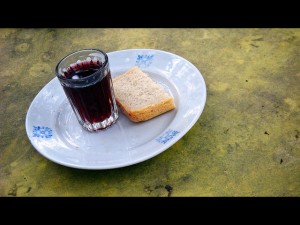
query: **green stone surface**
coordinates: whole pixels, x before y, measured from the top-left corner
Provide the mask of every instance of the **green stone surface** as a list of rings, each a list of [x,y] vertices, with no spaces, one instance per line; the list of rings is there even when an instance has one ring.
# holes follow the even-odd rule
[[[300,196],[300,29],[109,29],[59,29],[0,29],[0,95],[0,196],[192,196]],[[39,91],[55,76],[54,71],[56,64],[64,55],[81,48],[98,48],[107,52],[135,48],[150,48],[168,51],[184,57],[195,65],[204,76],[207,86],[207,102],[201,117],[188,133],[174,145],[159,155],[142,163],[118,169],[93,171],[69,168],[53,163],[39,154],[30,143],[25,130],[25,117],[30,104]]]

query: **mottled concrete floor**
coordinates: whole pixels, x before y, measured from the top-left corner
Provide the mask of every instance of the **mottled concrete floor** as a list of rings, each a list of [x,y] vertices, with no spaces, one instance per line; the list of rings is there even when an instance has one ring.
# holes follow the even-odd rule
[[[229,196],[300,196],[300,29],[0,29],[0,96],[0,196]],[[207,101],[203,114],[191,130],[179,141],[165,152],[147,161],[128,167],[118,169],[101,171],[90,171],[74,169],[58,165],[41,156],[30,144],[25,131],[25,118],[29,105],[38,92],[54,77],[54,67],[61,57],[72,51],[89,47],[102,49],[107,52],[132,48],[153,48],[172,52],[190,60],[202,73],[207,83]]]

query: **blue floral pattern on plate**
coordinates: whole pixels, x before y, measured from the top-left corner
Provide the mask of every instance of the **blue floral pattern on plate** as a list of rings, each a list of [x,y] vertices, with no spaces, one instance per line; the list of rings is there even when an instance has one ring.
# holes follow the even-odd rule
[[[136,60],[136,64],[134,65],[141,67],[146,67],[150,66],[151,62],[152,63],[154,57],[153,53],[152,55],[138,55]]]
[[[174,130],[170,129],[168,130],[161,136],[157,138],[156,137],[156,141],[160,142],[158,143],[162,143],[165,144],[166,143],[179,133],[179,131]]]
[[[44,126],[33,126],[33,137],[42,138],[50,139],[53,135],[52,133],[52,129],[48,127]]]

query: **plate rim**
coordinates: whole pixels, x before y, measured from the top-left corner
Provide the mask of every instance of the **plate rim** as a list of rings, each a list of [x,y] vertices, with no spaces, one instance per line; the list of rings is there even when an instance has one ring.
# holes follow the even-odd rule
[[[35,96],[27,110],[26,114],[25,125],[26,132],[31,144],[36,150],[40,154],[49,160],[58,164],[68,167],[77,169],[92,170],[104,170],[120,168],[125,167],[143,162],[156,156],[168,149],[182,138],[195,124],[202,114],[206,104],[207,98],[207,91],[205,79],[199,69],[191,62],[181,56],[174,53],[162,50],[157,49],[145,48],[134,48],[132,49],[125,49],[109,52],[107,52],[108,56],[111,54],[116,54],[121,52],[132,51],[153,51],[171,55],[184,61],[188,63],[193,69],[199,73],[201,79],[204,84],[203,89],[202,103],[200,108],[197,113],[193,118],[191,122],[180,131],[174,138],[174,139],[169,141],[163,145],[159,146],[151,153],[139,158],[132,160],[128,161],[127,163],[119,164],[112,166],[86,166],[73,164],[66,162],[62,162],[54,158],[49,157],[45,152],[41,151],[37,145],[31,140],[29,132],[29,112],[32,110],[34,103],[38,97],[44,90],[44,88],[57,80],[57,78],[55,77],[45,84],[41,89]]]

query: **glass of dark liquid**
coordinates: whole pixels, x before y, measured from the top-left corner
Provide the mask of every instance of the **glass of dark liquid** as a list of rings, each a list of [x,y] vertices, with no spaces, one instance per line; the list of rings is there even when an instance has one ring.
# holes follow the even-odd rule
[[[107,54],[101,50],[93,49],[82,49],[69,54],[60,60],[56,67],[56,75],[60,82],[76,116],[83,128],[90,132],[102,130],[110,126],[116,122],[118,118],[118,111],[115,99],[108,58]]]

